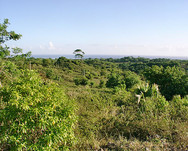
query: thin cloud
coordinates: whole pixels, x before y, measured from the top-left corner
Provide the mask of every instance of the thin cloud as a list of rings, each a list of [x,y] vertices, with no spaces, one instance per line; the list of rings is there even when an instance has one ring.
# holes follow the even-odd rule
[[[50,40],[49,45],[49,50],[55,50],[56,48],[52,42]]]

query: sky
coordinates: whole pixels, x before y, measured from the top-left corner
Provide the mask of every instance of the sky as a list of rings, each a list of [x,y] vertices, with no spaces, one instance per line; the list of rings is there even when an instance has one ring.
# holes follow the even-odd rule
[[[0,0],[0,22],[2,23],[5,18],[9,19],[10,24],[8,28],[9,31],[13,30],[17,33],[22,34],[22,38],[18,41],[10,41],[6,44],[11,47],[21,47],[25,52],[32,51],[32,54],[72,54],[75,49],[81,49],[88,55],[96,54],[101,55],[136,55],[159,56],[188,56],[188,0]]]

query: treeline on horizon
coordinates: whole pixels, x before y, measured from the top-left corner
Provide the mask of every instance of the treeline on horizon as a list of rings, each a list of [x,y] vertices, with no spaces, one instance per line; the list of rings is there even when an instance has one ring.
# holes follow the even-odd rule
[[[8,19],[0,26],[0,112],[0,124],[1,128],[0,139],[0,146],[1,150],[121,150],[188,150],[188,60],[155,59],[126,57],[118,59],[106,58],[108,59],[84,59],[84,54],[82,50],[76,50],[75,56],[78,59],[68,59],[64,57],[60,57],[57,59],[31,58],[31,52],[24,54],[20,48],[13,48],[14,56],[10,56],[10,48],[5,45],[6,41],[20,39],[21,35],[15,33],[6,31]]]

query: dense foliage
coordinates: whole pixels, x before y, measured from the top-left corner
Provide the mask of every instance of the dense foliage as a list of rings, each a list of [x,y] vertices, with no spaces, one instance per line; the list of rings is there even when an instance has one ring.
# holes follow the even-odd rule
[[[3,46],[2,43],[3,45],[6,41],[11,40],[16,40],[20,39],[22,35],[18,34],[17,34],[13,31],[8,32],[7,29],[8,25],[10,24],[8,20],[9,19],[5,19],[3,23],[1,24],[0,25],[0,58],[2,58],[6,57],[10,55],[10,50],[8,46],[6,45]]]
[[[64,150],[70,148],[74,142],[74,127],[76,120],[74,101],[68,99],[65,94],[63,89],[55,83],[51,81],[47,80],[43,80],[40,76],[36,71],[25,69],[28,67],[26,55],[17,55],[9,59],[6,58],[1,60],[0,69],[0,124],[1,128],[0,139],[0,146],[1,150]],[[8,20],[5,20],[4,24],[0,26],[5,28],[1,32],[1,42],[4,42],[8,39],[12,39],[12,33],[5,32],[8,22]],[[22,53],[20,48],[13,49],[15,54]],[[3,49],[1,54],[3,54],[5,48],[2,46],[0,47]],[[18,37],[13,39],[19,39],[19,35],[14,35]],[[5,54],[0,57],[6,57]],[[19,65],[19,69],[15,64]],[[46,62],[42,64],[45,66]],[[10,50],[6,49],[7,52]],[[30,68],[31,70],[31,63]]]
[[[169,67],[169,66],[165,68],[163,66],[159,66],[161,67],[154,65],[156,66],[149,67],[149,68],[145,70],[144,74],[147,79],[152,83],[154,83],[158,84],[161,92],[168,100],[170,100],[172,99],[174,95],[178,94],[182,96],[183,98],[186,94],[187,96],[188,86],[188,77],[186,74],[185,70],[179,67]]]
[[[145,65],[145,68],[141,70],[139,69],[134,72],[127,69],[123,69],[119,68],[119,62],[117,63],[112,59],[90,59],[80,60],[68,59],[64,57],[59,58],[54,60],[50,59],[49,64],[43,64],[43,59],[31,58],[27,60],[31,62],[33,68],[39,72],[43,78],[48,78],[58,83],[64,87],[69,98],[76,101],[78,109],[75,114],[78,116],[78,121],[74,131],[75,135],[78,139],[76,144],[72,148],[73,150],[78,148],[83,150],[104,148],[103,149],[127,150],[131,149],[136,150],[142,150],[146,148],[159,150],[172,149],[186,149],[188,142],[187,130],[188,120],[188,114],[187,81],[187,60],[176,60],[178,66],[162,66],[152,65],[154,66]],[[157,61],[148,58],[148,62]],[[133,146],[129,146],[130,143],[134,144]],[[129,61],[131,67],[132,62]]]
[[[40,78],[38,74],[31,70],[21,70],[19,75],[8,85],[4,86],[0,89],[1,101],[1,112],[0,116],[1,122],[1,134],[0,140],[3,148],[9,149],[20,150],[24,149],[31,150],[43,150],[65,148],[71,145],[74,138],[73,128],[75,121],[75,116],[73,110],[73,104],[66,98],[64,93],[62,89],[60,89],[58,85],[52,82],[44,81]]]

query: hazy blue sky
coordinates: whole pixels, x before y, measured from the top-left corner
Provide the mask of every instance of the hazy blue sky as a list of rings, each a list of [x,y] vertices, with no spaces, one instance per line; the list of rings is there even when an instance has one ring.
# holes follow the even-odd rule
[[[188,0],[0,0],[0,22],[2,23],[4,18],[8,18],[11,24],[8,30],[13,30],[23,35],[21,40],[14,42],[13,41],[6,43],[10,46],[17,46],[22,48],[26,51],[31,50],[33,54],[71,54],[75,49],[80,48],[87,54],[140,55],[175,56],[188,56]]]

